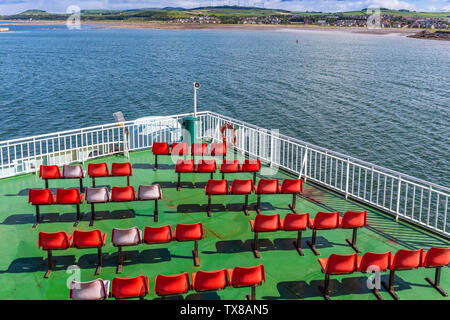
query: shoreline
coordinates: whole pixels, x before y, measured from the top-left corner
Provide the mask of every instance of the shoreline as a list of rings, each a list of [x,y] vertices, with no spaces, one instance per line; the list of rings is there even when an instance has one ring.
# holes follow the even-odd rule
[[[335,27],[333,26],[327,27],[311,25],[261,25],[239,24],[192,24],[170,23],[146,22],[121,22],[99,21],[82,21],[82,25],[90,25],[97,29],[158,29],[181,30],[247,30],[264,31],[268,30],[272,31],[287,30],[327,31],[337,31],[364,34],[385,35],[392,34],[411,35],[422,31],[425,29],[408,29],[392,28],[370,29],[359,27]],[[67,21],[32,21],[32,22],[20,20],[11,21],[9,20],[0,20],[0,23],[11,23],[9,24],[19,23],[25,25],[65,25]]]

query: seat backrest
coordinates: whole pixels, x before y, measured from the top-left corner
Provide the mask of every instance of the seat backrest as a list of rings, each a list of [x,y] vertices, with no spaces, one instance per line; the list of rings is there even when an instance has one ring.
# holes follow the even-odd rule
[[[63,168],[63,177],[66,178],[82,178],[84,177],[84,173],[82,168],[81,165],[64,165]]]
[[[113,245],[117,246],[126,245],[137,244],[141,243],[141,232],[138,227],[135,227],[126,229],[113,228],[111,238]]]
[[[182,241],[199,240],[203,238],[204,236],[203,226],[201,222],[197,222],[199,223],[191,224],[178,224],[175,229],[174,234],[174,238],[178,241]]]
[[[309,213],[300,214],[292,213],[287,213],[283,221],[283,230],[288,231],[299,230],[303,230],[307,228],[308,227],[309,217]]]
[[[109,281],[107,280],[105,281],[101,279],[96,279],[91,281],[86,282],[82,282],[72,281],[70,285],[69,299],[78,300],[97,300],[106,299],[109,295],[107,286],[109,286]]]
[[[339,212],[318,212],[314,218],[314,222],[312,226],[310,223],[310,227],[314,228],[315,229],[331,229],[338,228],[339,226]]]
[[[409,250],[401,249],[397,251],[393,259],[393,261],[391,265],[391,269],[395,270],[397,269],[401,270],[402,269],[412,269],[420,267],[422,262],[423,248],[416,250]]]
[[[191,148],[191,154],[194,155],[206,155],[207,151],[207,144],[205,143],[192,143]]]
[[[111,201],[118,202],[128,201],[132,201],[136,200],[136,194],[134,189],[133,186],[119,187],[116,186],[112,188]]]
[[[229,277],[231,286],[236,287],[246,287],[256,285],[261,285],[264,280],[265,282],[265,274],[264,267],[261,263],[261,265],[249,267],[240,267],[238,266],[231,270],[229,270]]]
[[[169,144],[166,142],[153,142],[152,149],[153,154],[165,155],[169,154]]]
[[[302,192],[302,180],[300,179],[284,179],[281,186],[281,193],[298,193]]]
[[[39,232],[38,248],[43,248],[44,250],[48,250],[65,249],[69,248],[71,245],[69,238],[69,235],[65,232],[60,231],[62,232],[47,233],[43,232]]]
[[[355,252],[354,254],[348,255],[333,254],[328,258],[326,267],[325,272],[330,274],[351,273],[357,271],[357,255]]]
[[[155,281],[155,293],[160,296],[179,294],[183,294],[188,292],[190,288],[190,283],[189,276],[187,272],[175,275],[160,275],[156,276]]]
[[[119,278],[115,277],[112,281],[112,289],[111,295],[116,298],[124,298],[143,297],[149,293],[149,281],[148,277],[143,275],[139,275],[139,276],[131,278]]]
[[[73,234],[73,246],[77,248],[82,248],[101,247],[105,245],[105,240],[100,230],[96,228],[96,230],[87,231],[75,230]]]
[[[186,155],[188,154],[188,150],[187,143],[172,143],[171,154],[174,155]]]
[[[376,253],[368,252],[363,255],[359,264],[358,272],[364,272],[385,271],[390,269],[391,256],[391,252],[381,253]]]
[[[253,181],[252,179],[244,180],[234,179],[236,180],[233,180],[231,188],[231,193],[234,194],[248,194],[253,192],[254,188]]]
[[[207,195],[222,195],[227,194],[228,190],[228,181],[226,180],[208,180],[207,184],[205,188],[205,191]]]
[[[256,193],[259,194],[274,194],[278,193],[279,182],[278,179],[260,179],[256,189]]]
[[[241,171],[246,172],[256,172],[260,170],[261,168],[261,163],[259,159],[253,160],[246,159],[241,166]]]
[[[173,238],[173,234],[172,229],[170,225],[165,225],[167,226],[155,227],[146,226],[144,232],[144,242],[148,244],[155,243],[161,243],[168,242],[172,241]]]
[[[278,214],[271,215],[263,214],[257,214],[255,218],[254,227],[254,231],[256,232],[275,231],[280,229],[280,215]]]
[[[79,189],[75,188],[67,189],[63,189],[59,188],[58,190],[57,188],[56,202],[59,204],[80,204],[82,201],[81,195]]]
[[[161,188],[159,184],[154,184],[156,185],[140,185],[138,191],[138,199],[141,200],[151,200],[160,199],[162,195]]]
[[[342,228],[355,228],[366,227],[367,225],[367,211],[358,212],[352,211],[346,211],[343,216],[339,227]]]
[[[178,159],[175,166],[175,171],[178,172],[193,172],[195,168],[194,160],[192,159],[188,159],[184,160],[182,159]]]
[[[192,283],[194,291],[202,291],[221,290],[226,288],[229,283],[227,269],[221,269],[223,270],[211,271],[199,271],[192,274]]]
[[[85,191],[86,197],[86,202],[91,203],[101,203],[110,201],[109,195],[109,191],[107,187],[95,187],[97,188],[90,187],[86,187]]]
[[[131,176],[133,172],[132,168],[131,163],[127,162],[125,163],[112,163],[111,171],[111,175],[114,176]]]
[[[227,152],[227,148],[226,143],[211,143],[210,148],[210,153],[212,156],[216,156],[225,155]]]
[[[239,164],[238,160],[224,160],[220,166],[220,171],[231,172],[235,172],[239,171]]]
[[[216,161],[214,160],[205,160],[203,159],[199,161],[197,165],[197,171],[202,172],[215,172],[217,168]]]
[[[432,247],[426,252],[423,265],[425,267],[433,267],[446,266],[450,264],[450,248],[442,248]]]
[[[29,192],[29,196],[28,203],[32,203],[34,205],[41,205],[52,204],[53,202],[53,195],[50,189],[30,189]]]
[[[61,175],[59,167],[56,165],[40,165],[39,176],[40,178],[47,179],[57,179],[61,178]]]
[[[108,167],[106,163],[92,163],[88,164],[88,173],[89,177],[101,177],[108,176],[109,174],[109,172]]]

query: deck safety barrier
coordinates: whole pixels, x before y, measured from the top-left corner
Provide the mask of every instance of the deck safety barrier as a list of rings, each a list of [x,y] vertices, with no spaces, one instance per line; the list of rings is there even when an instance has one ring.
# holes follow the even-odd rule
[[[198,121],[197,134],[198,139],[210,139],[215,142],[222,142],[221,127],[228,122],[237,128],[235,150],[252,158],[256,158],[271,166],[276,167],[343,195],[393,215],[397,219],[401,218],[444,236],[450,238],[447,215],[450,189],[337,152],[333,151],[266,129],[210,111],[197,112]],[[179,142],[182,136],[182,119],[193,113],[147,118],[130,121],[90,127],[4,141],[0,141],[0,179],[27,173],[38,172],[40,165],[61,165],[80,162],[123,152],[127,157],[128,152],[151,148],[153,142]],[[234,138],[231,133],[226,131],[230,142]]]

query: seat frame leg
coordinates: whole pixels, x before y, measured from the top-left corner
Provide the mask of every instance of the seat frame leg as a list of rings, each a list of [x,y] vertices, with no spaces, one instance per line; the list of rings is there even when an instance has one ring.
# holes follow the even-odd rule
[[[80,193],[84,192],[83,191],[83,182],[82,178],[78,179],[80,180]]]
[[[153,170],[156,171],[158,167],[157,155],[155,155],[155,165]]]
[[[100,246],[98,249],[98,265],[96,269],[95,275],[99,275],[101,273],[102,263],[103,265],[102,249]]]
[[[289,204],[289,208],[295,213],[297,213],[296,208],[295,210],[296,204],[296,193],[293,194],[292,202],[293,203]]]
[[[253,250],[255,258],[260,259],[258,258],[262,258],[261,257],[259,253],[259,249],[258,236],[258,232],[255,231],[254,233]]]
[[[207,212],[207,216],[210,217],[212,216],[212,205],[211,200],[212,202],[211,195],[208,195],[208,199]]]
[[[92,177],[92,185],[95,189],[96,186],[95,181],[95,177]]]
[[[353,249],[356,253],[361,253],[361,251],[356,247],[357,231],[358,228],[353,228],[352,238],[351,242],[347,237],[346,241]]]
[[[95,208],[94,203],[91,203],[91,220],[89,226],[93,226],[95,221]]]
[[[53,260],[52,255],[52,250],[47,250],[48,256],[48,269],[44,276],[44,278],[48,278],[49,277],[51,272],[52,272],[54,266],[53,263],[52,258]]]
[[[80,205],[78,204],[76,205],[77,215],[76,220],[73,226],[76,227],[77,227],[79,223],[81,220]]]
[[[313,228],[312,237],[311,241],[307,240],[307,242],[308,246],[309,246],[316,256],[318,256],[321,254],[317,251],[316,246],[316,242],[317,230]]]
[[[130,186],[130,176],[127,176],[127,186]]]
[[[390,270],[389,279],[389,283],[388,285],[385,281],[381,281],[383,286],[395,300],[401,300],[395,292],[394,287],[395,274],[395,270]]]
[[[330,274],[326,273],[325,272],[324,287],[320,286],[319,285],[319,290],[320,290],[325,300],[331,300],[330,295],[329,285],[330,281]]]
[[[195,240],[194,243],[193,258],[194,256],[194,266],[198,267],[199,265],[200,267],[200,264],[198,252],[198,240]]]
[[[253,172],[253,182],[255,186],[256,184],[256,172]]]
[[[245,196],[245,200],[243,209],[246,216],[249,216],[248,203],[248,197],[250,196],[246,195]]]
[[[118,263],[116,271],[117,274],[118,272],[118,274],[122,272],[123,264],[123,256],[122,247],[120,246],[118,246]]]
[[[299,254],[300,256],[304,256],[304,254],[301,247],[302,230],[298,230],[297,240],[293,242],[294,246]]]
[[[373,288],[372,290],[371,288],[372,293],[375,295],[378,300],[384,300],[384,299],[380,294],[378,289],[377,288]]]
[[[252,285],[254,286],[251,286],[251,293],[248,295],[246,295],[246,300],[252,301],[256,300],[256,285]]]
[[[36,228],[41,221],[40,209],[39,205],[35,205],[36,209],[36,221],[32,228]]]
[[[212,181],[213,178],[213,174],[215,173],[211,172],[210,174],[210,178]]]
[[[225,174],[226,173],[222,172],[222,180],[226,179],[225,178]]]
[[[155,203],[154,218],[154,222],[158,222],[158,213],[159,215],[158,206],[158,199],[155,199]]]
[[[48,183],[48,179],[45,179],[45,188],[48,189],[49,187]]]
[[[181,189],[181,173],[178,173],[178,178],[177,191],[180,191]]]
[[[257,214],[260,214],[261,212],[261,196],[259,193],[257,196],[257,201],[256,210]]]
[[[435,274],[435,281],[433,282],[434,281],[431,278],[427,277],[424,279],[431,284],[430,285],[436,289],[442,296],[447,297],[449,297],[448,296],[447,292],[443,290],[440,286],[440,279],[441,271],[442,267],[441,266],[434,268],[436,269]]]

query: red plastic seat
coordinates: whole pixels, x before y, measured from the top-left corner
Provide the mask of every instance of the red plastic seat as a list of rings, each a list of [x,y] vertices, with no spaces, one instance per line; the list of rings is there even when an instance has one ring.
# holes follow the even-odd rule
[[[339,212],[318,212],[314,218],[309,218],[309,228],[313,230],[312,241],[307,240],[307,243],[315,254],[316,255],[320,255],[316,248],[316,240],[317,230],[335,229],[339,227]]]
[[[211,143],[210,148],[210,152],[211,156],[222,156],[224,160],[227,153],[227,147],[226,143]]]
[[[225,177],[225,173],[237,173],[239,170],[239,164],[238,160],[223,160],[222,164],[219,166],[219,170],[222,174],[222,179],[226,178]]]
[[[48,179],[61,179],[62,177],[59,167],[56,165],[40,165],[39,176],[41,178],[45,180],[45,188],[48,188]]]
[[[228,274],[226,268],[221,270],[213,271],[199,271],[192,274],[192,289],[198,292],[212,291],[223,290],[227,287],[229,283]]]
[[[300,214],[292,213],[288,213],[281,221],[280,229],[286,231],[297,231],[298,233],[297,240],[293,243],[300,256],[303,256],[304,254],[301,248],[301,239],[302,231],[307,229],[308,225],[309,217],[309,213]]]
[[[256,187],[257,201],[257,205],[256,210],[259,215],[261,213],[260,209],[261,205],[261,195],[264,194],[277,194],[279,190],[279,184],[278,179],[261,179]]]
[[[126,176],[127,178],[127,186],[130,186],[130,176],[134,175],[133,174],[133,170],[131,165],[128,161],[127,163],[112,163],[111,174],[111,176]]]
[[[215,160],[200,160],[197,165],[195,171],[199,173],[210,173],[211,179],[213,179],[213,175],[216,171],[217,167],[216,162]]]
[[[251,229],[254,234],[253,252],[256,258],[260,258],[259,250],[258,237],[258,232],[275,232],[280,230],[281,224],[280,214],[266,215],[260,214],[256,216],[255,220],[250,220]]]
[[[116,202],[120,202],[135,201],[136,199],[136,193],[133,187],[134,186],[120,187],[116,187],[116,186],[112,188],[111,199],[111,201]]]
[[[149,292],[149,281],[148,277],[143,275],[139,275],[139,276],[131,278],[119,278],[115,277],[112,281],[112,289],[111,296],[117,299],[134,298],[138,297],[142,300]]]
[[[80,193],[79,189],[75,188],[71,188],[73,189],[57,189],[56,202],[56,204],[67,205],[76,205],[77,214],[76,221],[74,224],[76,227],[81,220],[81,218],[80,205],[83,203],[85,195]]]
[[[249,217],[248,206],[248,196],[253,192],[255,188],[254,187],[253,182],[251,179],[245,180],[241,180],[235,179],[235,181],[234,179],[230,188],[230,194],[237,195],[245,195],[244,210],[245,215]]]
[[[101,274],[100,273],[102,265],[102,248],[106,242],[106,238],[107,234],[100,231],[100,230],[96,229],[91,231],[85,231],[75,230],[73,234],[73,247],[78,249],[93,248],[97,248],[98,252],[98,266],[96,270],[95,275]]]
[[[212,209],[211,198],[212,195],[226,195],[228,192],[228,181],[226,180],[208,180],[207,184],[205,187],[205,193],[208,197],[208,201],[207,212],[208,217],[211,217],[212,213]]]
[[[357,271],[357,255],[355,252],[354,254],[348,255],[333,254],[328,258],[319,258],[318,261],[321,267],[321,271],[325,274],[324,286],[323,288],[319,287],[322,292],[325,299],[330,301],[329,283],[330,275],[339,274],[350,274]]]
[[[391,256],[391,252],[381,253],[377,253],[367,252],[361,257],[358,256],[357,261],[357,271],[364,273],[379,272],[383,272],[390,269]],[[382,296],[380,295],[378,290],[379,288],[379,283],[376,283],[374,289],[373,287],[372,291],[378,300],[383,300]],[[377,278],[375,278],[378,282]]]
[[[155,163],[154,170],[157,170],[158,166],[158,155],[170,155],[169,144],[166,142],[153,142],[152,149],[152,153],[154,154],[155,158]]]
[[[395,293],[394,289],[395,271],[400,270],[405,270],[416,269],[422,265],[423,249],[411,250],[399,249],[394,256],[391,256],[390,269],[389,284],[386,284],[386,282],[382,282],[382,284],[395,300],[399,300],[399,296]]]
[[[296,212],[295,205],[296,207],[296,200],[297,194],[302,192],[302,180],[300,179],[284,179],[281,186],[279,190],[279,193],[284,194],[292,194],[292,202],[293,203],[289,204],[289,208],[294,212]]]
[[[175,275],[160,275],[156,276],[155,281],[155,293],[163,298],[167,296],[174,295],[184,294],[188,292],[190,288],[190,283],[189,276],[187,272]]]
[[[261,263],[261,265],[250,267],[236,267],[233,269],[228,269],[229,280],[231,286],[236,288],[245,287],[252,287],[251,294],[246,296],[247,300],[256,300],[256,286],[262,285],[262,282],[265,282],[265,274],[264,267]]]
[[[175,168],[175,172],[178,173],[178,180],[177,191],[180,191],[181,189],[181,173],[193,173],[195,169],[194,160],[192,159],[188,160],[178,159]]]
[[[207,143],[192,143],[191,148],[191,155],[194,156],[200,156],[207,155]]]
[[[146,226],[144,231],[144,235],[143,242],[147,244],[151,244],[166,243],[172,241],[173,238],[173,234],[172,229],[169,224],[165,226],[158,227],[154,227]]]
[[[194,266],[199,266],[200,265],[198,253],[198,241],[204,238],[203,226],[201,222],[193,224],[178,224],[175,229],[174,236],[175,240],[180,241],[194,241]]]
[[[110,175],[108,167],[106,163],[90,163],[88,166],[88,174],[91,179],[92,177],[93,187],[95,187],[95,178],[100,177],[107,177]]]
[[[171,151],[171,155],[184,156],[188,154],[188,150],[187,143],[172,143]]]
[[[450,248],[442,248],[432,247],[426,252],[424,252],[422,261],[421,266],[427,268],[436,268],[435,277],[435,281],[428,277],[425,278],[434,288],[444,296],[447,297],[448,295],[440,286],[440,279],[441,271],[442,267],[447,267],[450,263]]]
[[[339,228],[346,229],[353,229],[352,240],[346,239],[347,243],[358,253],[362,252],[356,247],[357,231],[358,228],[367,227],[367,211],[358,212],[352,211],[348,211],[344,213],[343,218],[339,218]]]
[[[253,174],[253,182],[256,186],[256,173],[260,171],[261,167],[261,163],[259,159],[253,160],[246,159],[240,167],[239,171],[240,170],[242,172],[252,172]]]
[[[56,195],[53,195],[50,189],[30,189],[29,191],[29,195],[28,202],[35,206],[36,212],[36,221],[32,228],[34,228],[41,222],[40,207],[38,206],[43,205],[50,205],[56,203]]]
[[[52,259],[52,250],[65,250],[72,247],[72,236],[67,234],[66,232],[60,232],[50,233],[40,232],[38,237],[38,248],[42,248],[43,250],[47,251],[48,255],[48,269],[44,277],[44,278],[48,278],[50,274],[54,267]]]

